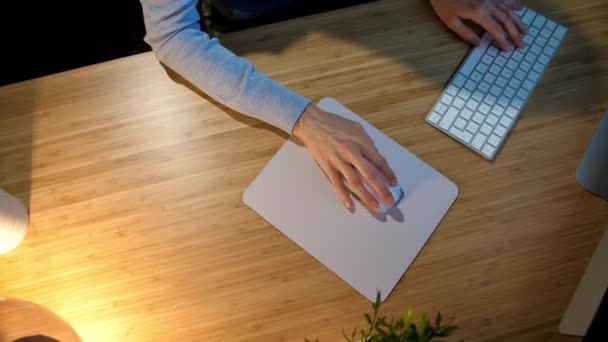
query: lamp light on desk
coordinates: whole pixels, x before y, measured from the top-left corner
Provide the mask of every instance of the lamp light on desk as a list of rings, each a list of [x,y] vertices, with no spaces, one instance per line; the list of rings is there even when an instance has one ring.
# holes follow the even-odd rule
[[[0,297],[0,341],[5,342],[80,342],[82,341],[68,323],[50,311],[38,305],[25,301]]]
[[[28,213],[26,209],[20,201],[8,193],[1,189],[0,190],[0,255],[10,252],[12,250],[20,244],[26,235],[29,219]]]

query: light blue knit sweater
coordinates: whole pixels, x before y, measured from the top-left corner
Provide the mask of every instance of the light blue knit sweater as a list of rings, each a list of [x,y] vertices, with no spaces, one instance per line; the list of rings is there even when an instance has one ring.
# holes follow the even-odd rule
[[[310,100],[293,92],[255,69],[251,62],[234,54],[220,44],[216,38],[211,38],[200,29],[199,16],[196,6],[198,0],[141,0],[146,28],[146,40],[152,47],[156,54],[157,58],[217,101],[241,113],[261,119],[291,134],[294,125],[310,102]]]

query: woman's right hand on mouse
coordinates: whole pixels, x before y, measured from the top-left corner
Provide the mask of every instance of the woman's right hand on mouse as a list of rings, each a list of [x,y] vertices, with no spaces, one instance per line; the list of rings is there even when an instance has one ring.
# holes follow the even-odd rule
[[[344,178],[351,189],[367,207],[378,210],[379,204],[365,186],[355,170],[365,178],[365,180],[384,201],[387,205],[392,205],[394,201],[386,183],[393,186],[398,184],[394,173],[383,156],[379,153],[370,137],[366,133],[361,124],[332,113],[321,110],[312,103],[306,109],[293,129],[293,135],[304,143],[318,164],[328,177],[344,205],[349,209],[354,206],[348,190],[343,181]]]

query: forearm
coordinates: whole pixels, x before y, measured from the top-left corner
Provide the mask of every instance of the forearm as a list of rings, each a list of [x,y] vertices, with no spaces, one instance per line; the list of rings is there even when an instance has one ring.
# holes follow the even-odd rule
[[[217,101],[242,113],[259,118],[291,134],[295,124],[310,101],[286,88],[255,69],[251,62],[235,55],[220,44],[218,40],[210,37],[200,30],[198,22],[199,18],[196,8],[196,0],[142,0],[147,31],[146,40],[152,47],[160,60]]]

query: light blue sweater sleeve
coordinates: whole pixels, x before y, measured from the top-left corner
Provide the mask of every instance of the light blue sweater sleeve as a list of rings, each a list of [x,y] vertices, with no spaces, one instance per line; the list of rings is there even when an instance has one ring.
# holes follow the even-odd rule
[[[154,50],[158,59],[217,101],[241,113],[261,119],[291,134],[295,124],[311,100],[293,92],[254,68],[251,62],[234,54],[220,44],[216,38],[211,38],[200,29],[199,14],[196,8],[197,0],[141,0],[146,28],[146,40]]]

